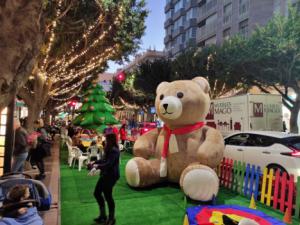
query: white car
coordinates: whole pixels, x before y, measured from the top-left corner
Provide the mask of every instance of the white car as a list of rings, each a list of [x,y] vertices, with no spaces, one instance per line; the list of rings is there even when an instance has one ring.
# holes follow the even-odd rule
[[[294,174],[295,180],[300,174],[300,136],[296,134],[290,134],[281,132],[265,131],[251,131],[247,132],[241,132],[235,133],[225,137],[225,148],[224,157],[239,161],[245,162],[254,165],[260,166],[261,169],[268,168],[279,169],[290,174]]]

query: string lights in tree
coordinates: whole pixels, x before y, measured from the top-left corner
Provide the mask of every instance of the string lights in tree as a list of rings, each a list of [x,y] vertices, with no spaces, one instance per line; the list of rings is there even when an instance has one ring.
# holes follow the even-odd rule
[[[147,13],[141,9],[145,6],[140,5],[133,0],[120,1],[118,5],[112,1],[96,0],[85,1],[61,0],[55,0],[51,6],[55,8],[55,19],[50,23],[49,27],[48,42],[45,48],[44,57],[40,59],[37,71],[33,77],[44,78],[44,86],[49,89],[48,95],[46,99],[51,99],[51,105],[55,102],[65,102],[78,94],[79,90],[97,76],[97,73],[105,68],[107,61],[111,59],[120,59],[123,52],[128,53],[136,47],[136,38],[141,36],[141,32],[136,28],[144,27],[143,22],[139,23],[137,16],[133,16],[140,10],[141,15],[139,17],[142,22]],[[83,13],[84,14],[81,10],[92,13],[82,17]],[[28,92],[32,91],[32,85],[28,85]],[[81,7],[79,11],[77,7]],[[71,13],[67,13],[69,9]],[[72,35],[68,36],[69,32]]]
[[[53,46],[55,39],[55,30],[57,26],[57,22],[56,19],[54,19],[51,24],[50,30],[50,34],[49,41],[47,45],[47,47],[45,53],[46,55],[44,59],[41,67],[41,71],[44,72],[45,72],[45,67],[47,63],[49,58],[49,54]],[[59,0],[58,5],[58,7],[56,13],[56,18],[59,18],[61,14],[61,8],[63,0]]]

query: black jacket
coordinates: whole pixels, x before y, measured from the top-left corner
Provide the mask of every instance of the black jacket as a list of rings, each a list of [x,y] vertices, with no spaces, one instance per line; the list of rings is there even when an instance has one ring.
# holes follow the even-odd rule
[[[104,160],[99,160],[94,163],[98,165],[97,168],[101,170],[100,176],[101,176],[106,179],[109,179],[115,181],[119,179],[120,177],[119,162],[120,152],[118,148],[117,147],[113,147],[112,149],[105,152],[105,155]]]
[[[28,152],[28,147],[27,138],[28,134],[27,132],[24,128],[20,127],[17,130],[16,128],[15,135],[14,148],[13,155],[17,155]]]

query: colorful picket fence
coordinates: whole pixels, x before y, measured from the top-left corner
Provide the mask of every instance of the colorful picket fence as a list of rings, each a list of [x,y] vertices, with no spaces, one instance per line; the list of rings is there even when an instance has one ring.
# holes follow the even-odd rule
[[[265,168],[262,172],[260,167],[244,163],[230,159],[224,158],[217,170],[220,181],[220,185],[249,198],[253,195],[255,200],[259,200],[261,203],[271,207],[284,213],[287,210],[292,213],[295,217],[300,218],[300,177],[297,178],[297,183],[294,182],[294,177],[292,174],[288,176],[286,172],[275,171],[272,169]]]

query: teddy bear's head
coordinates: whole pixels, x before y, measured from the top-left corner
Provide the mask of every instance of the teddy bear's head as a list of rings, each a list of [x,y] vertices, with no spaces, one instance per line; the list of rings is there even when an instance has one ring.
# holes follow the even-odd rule
[[[168,125],[171,127],[176,127],[184,125],[188,125],[193,124],[197,122],[204,121],[205,117],[208,112],[210,103],[209,92],[210,89],[209,84],[205,78],[201,77],[196,77],[191,80],[181,80],[170,82],[163,82],[159,84],[156,91],[157,97],[156,95],[155,105],[158,116]]]

